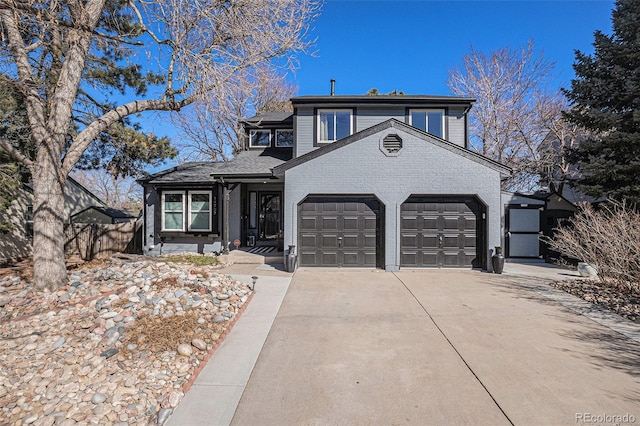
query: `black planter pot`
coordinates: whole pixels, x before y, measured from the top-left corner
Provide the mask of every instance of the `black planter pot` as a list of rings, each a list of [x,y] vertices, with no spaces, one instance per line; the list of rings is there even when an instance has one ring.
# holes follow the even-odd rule
[[[492,257],[492,262],[493,272],[497,274],[502,274],[504,266],[505,259],[502,253],[502,248],[498,246],[496,247],[495,248],[495,252],[493,256]]]

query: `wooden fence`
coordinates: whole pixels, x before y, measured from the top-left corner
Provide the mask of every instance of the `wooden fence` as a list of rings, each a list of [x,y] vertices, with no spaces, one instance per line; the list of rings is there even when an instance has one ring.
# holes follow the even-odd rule
[[[140,220],[131,222],[116,224],[83,224],[73,223],[66,226],[65,231],[65,251],[67,255],[76,255],[80,257],[84,260],[109,257],[117,253],[142,253],[142,224]]]

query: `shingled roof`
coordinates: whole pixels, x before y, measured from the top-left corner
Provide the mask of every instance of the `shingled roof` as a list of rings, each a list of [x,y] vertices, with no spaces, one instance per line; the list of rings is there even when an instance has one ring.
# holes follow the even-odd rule
[[[234,177],[271,176],[273,168],[284,163],[292,158],[292,149],[286,148],[266,148],[266,149],[242,151],[229,161],[211,162],[189,162],[151,175],[138,181],[142,183],[161,184],[184,183],[194,183],[213,182],[215,176]]]
[[[293,124],[293,112],[266,112],[243,120],[246,123],[253,125],[258,126],[262,124]]]

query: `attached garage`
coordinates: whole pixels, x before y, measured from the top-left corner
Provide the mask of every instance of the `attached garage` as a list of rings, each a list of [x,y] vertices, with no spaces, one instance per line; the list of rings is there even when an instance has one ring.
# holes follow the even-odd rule
[[[484,263],[482,258],[484,251],[484,207],[474,197],[454,198],[411,197],[402,204],[400,210],[401,226],[400,255],[401,267],[481,267]]]
[[[299,266],[356,267],[376,267],[380,265],[380,257],[383,252],[381,245],[383,240],[383,209],[380,202],[374,197],[318,197],[310,196],[298,205],[299,255]]]
[[[403,268],[432,267],[491,268],[488,260],[492,247],[501,246],[500,180],[510,174],[509,169],[464,148],[450,143],[392,119],[332,143],[324,144],[275,168],[274,175],[285,181],[284,208],[284,245],[295,245],[299,266],[380,268],[392,272]]]

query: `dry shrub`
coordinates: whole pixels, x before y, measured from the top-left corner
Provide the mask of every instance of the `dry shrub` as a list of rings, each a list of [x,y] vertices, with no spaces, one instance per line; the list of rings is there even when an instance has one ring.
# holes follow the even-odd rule
[[[170,277],[166,277],[161,280],[154,283],[155,287],[159,289],[163,288],[174,287],[177,285],[178,281],[178,277],[176,276],[168,276]]]
[[[630,291],[638,291],[640,287],[640,213],[623,202],[610,201],[596,209],[589,204],[582,204],[579,211],[567,224],[556,229],[553,238],[545,238],[551,249],[555,250],[566,256],[588,263],[597,269],[599,279]]]
[[[150,316],[138,319],[131,328],[127,330],[124,345],[132,344],[137,344],[139,348],[156,353],[167,351],[174,351],[180,343],[186,343],[190,342],[194,335],[194,331],[198,326],[197,322],[199,315],[194,312],[188,312],[183,315],[176,315],[166,318],[158,316]]]
[[[201,275],[204,279],[208,279],[210,276],[208,272],[204,270],[200,269],[196,269],[189,272],[192,274],[197,275]]]

